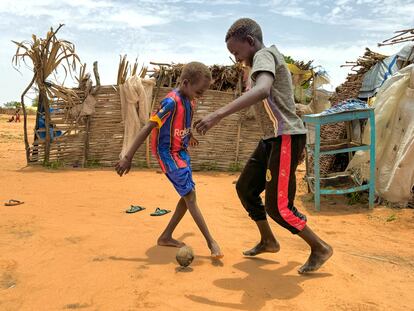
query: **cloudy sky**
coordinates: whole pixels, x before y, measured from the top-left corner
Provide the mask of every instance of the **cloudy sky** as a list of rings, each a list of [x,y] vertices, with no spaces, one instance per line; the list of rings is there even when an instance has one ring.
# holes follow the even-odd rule
[[[310,0],[306,1],[262,0],[253,1],[233,0],[95,0],[26,0],[0,0],[0,103],[18,99],[25,86],[31,80],[31,72],[23,66],[20,73],[13,69],[11,62],[15,47],[11,40],[21,41],[30,39],[33,33],[43,37],[50,26],[56,27],[61,23],[65,24],[57,37],[74,42],[81,61],[87,63],[90,69],[93,61],[98,60],[102,83],[107,84],[115,83],[120,54],[127,54],[131,61],[137,57],[142,65],[150,61],[167,62],[183,62],[197,60],[210,64],[230,64],[230,59],[224,43],[225,33],[232,22],[241,17],[249,17],[258,21],[262,28],[266,45],[276,44],[281,52],[301,60],[314,60],[316,65],[321,65],[330,75],[334,87],[344,81],[348,68],[339,68],[346,60],[355,60],[368,47],[384,54],[392,54],[403,46],[377,48],[376,44],[392,36],[394,31],[414,27],[414,0]]]

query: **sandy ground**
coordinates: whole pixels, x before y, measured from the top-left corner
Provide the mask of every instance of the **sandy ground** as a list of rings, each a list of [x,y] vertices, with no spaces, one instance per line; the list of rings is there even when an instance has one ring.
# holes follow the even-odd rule
[[[156,239],[171,216],[150,217],[149,213],[157,207],[173,209],[178,197],[164,176],[153,171],[132,171],[128,176],[120,178],[110,169],[88,170],[84,169],[56,170],[28,167],[25,163],[22,124],[6,123],[4,114],[0,120],[0,250],[0,310],[298,310],[414,310],[414,209],[394,210],[380,207],[370,211],[363,205],[347,205],[347,199],[340,197],[324,198],[322,212],[315,212],[304,184],[300,181],[297,202],[298,208],[308,215],[309,225],[334,247],[335,255],[319,272],[309,276],[299,276],[295,270],[306,260],[309,250],[303,241],[272,222],[272,227],[281,244],[281,251],[277,254],[266,254],[254,259],[242,257],[241,251],[254,245],[258,238],[258,233],[237,199],[233,183],[237,178],[237,174],[219,173],[195,173],[199,204],[214,235],[225,253],[224,259],[217,264],[210,261],[207,246],[188,213],[176,230],[176,237],[193,247],[196,257],[190,268],[183,270],[178,269],[175,259],[176,249],[155,246]],[[147,210],[134,214],[123,213],[130,204],[144,205]],[[15,207],[2,206],[10,198],[22,200],[26,203]]]

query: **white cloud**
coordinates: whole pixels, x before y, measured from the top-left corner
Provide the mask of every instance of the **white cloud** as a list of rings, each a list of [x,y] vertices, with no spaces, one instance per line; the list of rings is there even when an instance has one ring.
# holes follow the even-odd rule
[[[273,12],[292,19],[292,23],[285,26],[285,31],[274,31],[273,39],[277,39],[281,52],[304,61],[314,59],[316,65],[322,65],[329,73],[335,86],[343,82],[350,68],[339,68],[347,59],[351,61],[362,55],[366,46],[385,54],[392,54],[399,48],[395,47],[376,49],[376,43],[392,36],[395,30],[410,28],[414,23],[414,2],[401,0],[338,0],[334,1],[322,0],[299,1],[275,0],[242,1],[236,0],[150,0],[129,1],[109,0],[39,0],[35,1],[23,0],[0,0],[0,83],[4,86],[0,95],[0,102],[18,99],[31,75],[23,68],[23,77],[11,68],[11,58],[16,47],[9,41],[28,39],[33,32],[43,37],[50,25],[55,27],[61,22],[66,24],[59,37],[74,42],[82,61],[87,63],[89,70],[93,61],[98,60],[103,84],[115,83],[119,54],[127,53],[131,61],[138,55],[140,64],[151,61],[170,62],[185,62],[197,59],[208,64],[230,64],[229,55],[223,42],[224,31],[223,24],[228,25],[229,17],[250,15],[266,23],[264,27],[280,27],[281,22],[268,13]],[[187,36],[191,32],[195,32],[195,36]],[[269,31],[264,29],[265,35]]]
[[[115,22],[115,24],[119,24],[131,27],[132,28],[139,28],[149,26],[165,24],[171,21],[165,17],[139,13],[140,12],[134,11],[120,11],[110,15],[106,21],[107,22]]]
[[[403,28],[408,28],[414,24],[414,2],[410,0],[359,0],[355,2],[348,0],[338,0],[334,1],[326,0],[304,2],[295,0],[291,1],[281,0],[273,0],[269,1],[265,1],[262,5],[269,7],[271,11],[280,15],[296,18],[303,20],[321,24],[340,25],[354,29],[359,29],[367,31],[384,32],[394,31]]]
[[[42,21],[48,21],[52,24],[67,23],[79,29],[94,30],[106,29],[139,28],[165,24],[171,21],[177,11],[174,7],[169,9],[164,3],[148,3],[140,5],[135,5],[132,3],[117,3],[113,1],[71,0],[66,0],[58,2],[50,0],[28,1],[15,1],[5,0],[0,3],[0,14],[11,15],[27,18],[35,18],[42,17]]]

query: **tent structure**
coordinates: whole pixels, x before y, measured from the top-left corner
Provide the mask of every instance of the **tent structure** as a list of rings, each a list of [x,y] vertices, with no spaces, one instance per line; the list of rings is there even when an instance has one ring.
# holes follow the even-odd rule
[[[376,145],[376,192],[379,197],[393,203],[399,203],[407,205],[413,198],[414,174],[414,65],[411,65],[401,70],[388,79],[380,89],[374,104],[375,110],[377,140]],[[369,179],[369,155],[363,151],[358,151],[349,164],[348,170],[357,170],[359,175],[365,180]],[[363,143],[369,143],[369,138],[370,128],[368,125],[363,136]]]
[[[414,57],[414,29],[397,31],[395,36],[382,42],[378,46],[405,43],[407,44],[394,56],[398,70],[384,80],[376,93],[372,104],[375,108],[376,128],[377,137],[376,148],[376,181],[375,190],[379,200],[393,206],[414,208],[414,105],[414,67],[413,63]],[[369,160],[365,152],[357,152],[349,164],[347,169],[356,173],[363,179],[369,179],[367,168]],[[363,133],[363,142],[367,141],[370,130],[369,125]]]

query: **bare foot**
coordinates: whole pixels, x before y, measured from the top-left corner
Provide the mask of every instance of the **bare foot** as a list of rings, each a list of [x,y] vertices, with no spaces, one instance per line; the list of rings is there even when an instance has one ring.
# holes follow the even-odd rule
[[[175,247],[179,248],[185,246],[185,243],[179,241],[172,238],[173,237],[168,238],[160,237],[157,242],[158,245],[161,246]]]
[[[325,243],[324,243],[320,249],[316,250],[312,250],[310,255],[307,261],[303,266],[298,269],[298,274],[303,274],[316,271],[333,255],[333,251],[332,247]]]
[[[209,246],[209,247],[211,251],[211,258],[214,259],[220,259],[224,257],[224,254],[222,253],[220,248],[216,241],[213,241]]]
[[[255,256],[261,253],[269,252],[270,253],[276,253],[280,250],[280,246],[279,243],[275,240],[262,240],[253,248],[249,250],[243,252],[244,257],[245,256]]]

